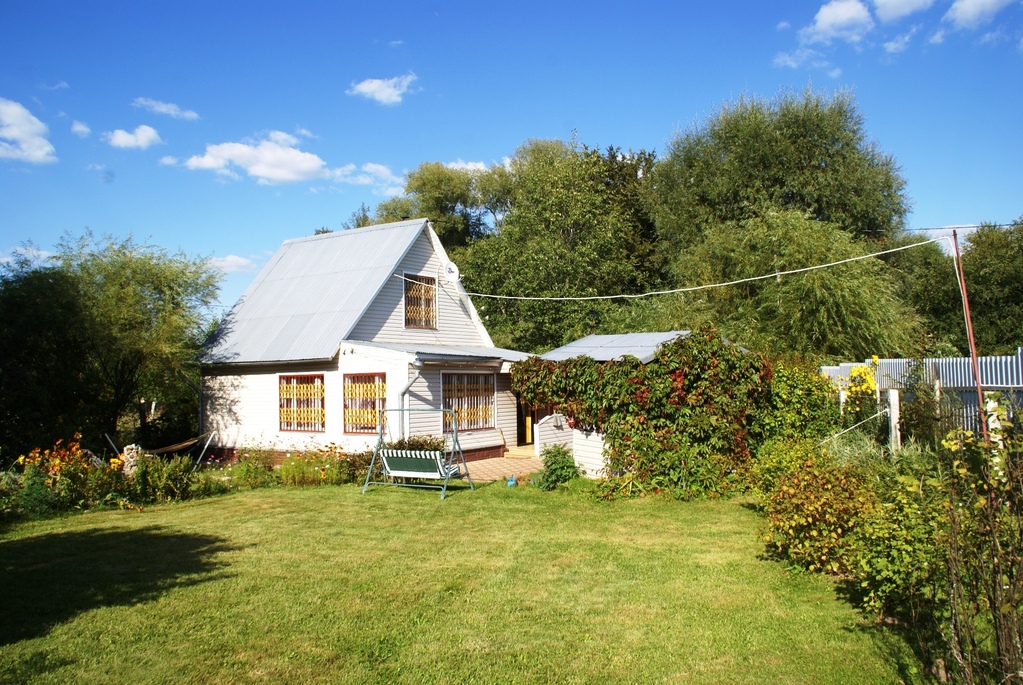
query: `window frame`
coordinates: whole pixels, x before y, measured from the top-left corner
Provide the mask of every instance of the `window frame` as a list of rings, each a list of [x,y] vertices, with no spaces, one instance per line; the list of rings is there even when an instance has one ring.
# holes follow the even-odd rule
[[[375,418],[370,429],[350,429],[350,426],[368,426],[369,424],[349,420],[349,411],[377,411],[381,421],[386,421],[386,415],[382,413],[386,406],[387,395],[386,380],[386,372],[369,372],[365,373],[343,373],[343,418],[344,434],[351,435],[359,435],[376,434],[378,424]],[[349,391],[349,380],[353,378],[367,379],[372,378],[377,379],[374,384],[377,389],[376,397],[363,396],[352,398]],[[368,403],[369,399],[375,401],[375,407],[350,407],[349,402],[354,399]],[[368,384],[368,379],[361,382]]]
[[[438,330],[438,282],[436,277],[421,274],[403,273],[403,305],[404,327],[408,329],[429,330]],[[415,286],[432,288],[432,297],[428,298],[411,294],[409,290]],[[410,307],[421,306],[426,316],[419,319],[410,316]],[[423,302],[410,302],[410,297],[415,297]]]
[[[496,373],[492,371],[441,371],[441,407],[445,409],[454,409],[456,423],[459,433],[479,431],[496,429],[498,408],[497,393]],[[445,391],[448,377],[471,376],[489,378],[489,384],[492,391],[489,395],[490,400],[489,425],[474,425],[470,427],[463,427],[458,416],[459,408],[450,406],[450,399]],[[452,432],[448,413],[444,412],[442,420],[442,431],[446,434]]]
[[[312,374],[279,374],[277,382],[278,386],[278,415],[280,432],[295,432],[322,433],[326,432],[325,373],[314,373]],[[302,393],[296,390],[288,394],[282,391],[287,387],[296,388],[305,386],[318,387],[318,391],[302,396]],[[301,412],[318,412],[319,416],[312,419],[303,421]],[[294,412],[294,417],[286,421],[285,412]],[[300,379],[311,379],[312,382],[300,383]],[[295,406],[302,404],[308,406]]]

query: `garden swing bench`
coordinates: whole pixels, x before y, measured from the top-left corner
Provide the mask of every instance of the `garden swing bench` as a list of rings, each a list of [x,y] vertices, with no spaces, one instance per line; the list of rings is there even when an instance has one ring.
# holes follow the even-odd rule
[[[370,485],[392,485],[402,487],[437,489],[441,490],[441,500],[445,497],[449,480],[453,478],[459,479],[464,477],[473,491],[474,487],[458,441],[457,424],[453,410],[426,408],[383,409],[378,418],[378,436],[362,493],[366,492]],[[445,449],[431,450],[397,449],[385,447],[386,413],[398,412],[400,421],[404,421],[405,412],[427,412],[440,413],[450,421],[451,432],[445,439]],[[411,479],[416,481],[425,480],[443,481],[438,483],[407,482]],[[385,480],[372,480],[377,470]]]

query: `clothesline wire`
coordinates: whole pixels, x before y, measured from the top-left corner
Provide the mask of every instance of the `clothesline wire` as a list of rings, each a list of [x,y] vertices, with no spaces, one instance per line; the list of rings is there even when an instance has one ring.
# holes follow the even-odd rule
[[[466,294],[472,297],[524,301],[583,301],[625,299],[639,299],[653,296],[675,294],[725,287],[774,278],[813,271],[880,256],[918,247],[932,243],[947,241],[951,244],[951,237],[944,236],[878,252],[844,259],[833,262],[773,273],[761,276],[751,277],[720,283],[694,286],[635,294],[598,295],[590,296],[524,296],[502,295],[470,292]],[[403,280],[411,280],[400,274],[394,274]]]

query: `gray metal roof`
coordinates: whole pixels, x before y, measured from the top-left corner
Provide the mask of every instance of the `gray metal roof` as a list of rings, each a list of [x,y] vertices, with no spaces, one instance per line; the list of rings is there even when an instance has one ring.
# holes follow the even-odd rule
[[[229,313],[215,338],[207,346],[204,363],[254,363],[330,359],[361,317],[416,239],[429,225],[427,219],[417,219],[289,240],[283,243]]]
[[[685,337],[691,333],[687,330],[646,333],[635,333],[612,335],[590,335],[541,355],[542,359],[556,361],[582,356],[588,356],[598,361],[608,361],[630,355],[636,357],[643,363],[648,363],[653,359],[658,347],[679,337]]]
[[[978,357],[981,385],[990,389],[1023,387],[1023,346],[1014,355]],[[971,359],[967,357],[954,358],[927,358],[922,360],[924,377],[930,381],[939,380],[944,388],[973,388],[976,384]],[[876,386],[881,390],[904,388],[910,370],[917,362],[907,359],[879,359],[875,375]],[[871,360],[865,360],[862,364],[848,363],[832,366],[822,366],[821,371],[835,381],[849,378],[852,368],[870,364]]]
[[[484,360],[520,361],[526,359],[529,355],[521,352],[502,348],[475,346],[390,343],[384,343],[350,340],[349,343],[410,353],[418,355],[424,362],[431,361]]]

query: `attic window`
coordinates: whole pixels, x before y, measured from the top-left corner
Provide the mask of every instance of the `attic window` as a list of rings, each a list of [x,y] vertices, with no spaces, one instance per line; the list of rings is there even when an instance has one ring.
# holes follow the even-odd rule
[[[412,328],[437,329],[437,317],[436,296],[437,292],[436,279],[432,277],[406,274],[404,278],[405,288],[404,292],[405,304],[405,328]]]

